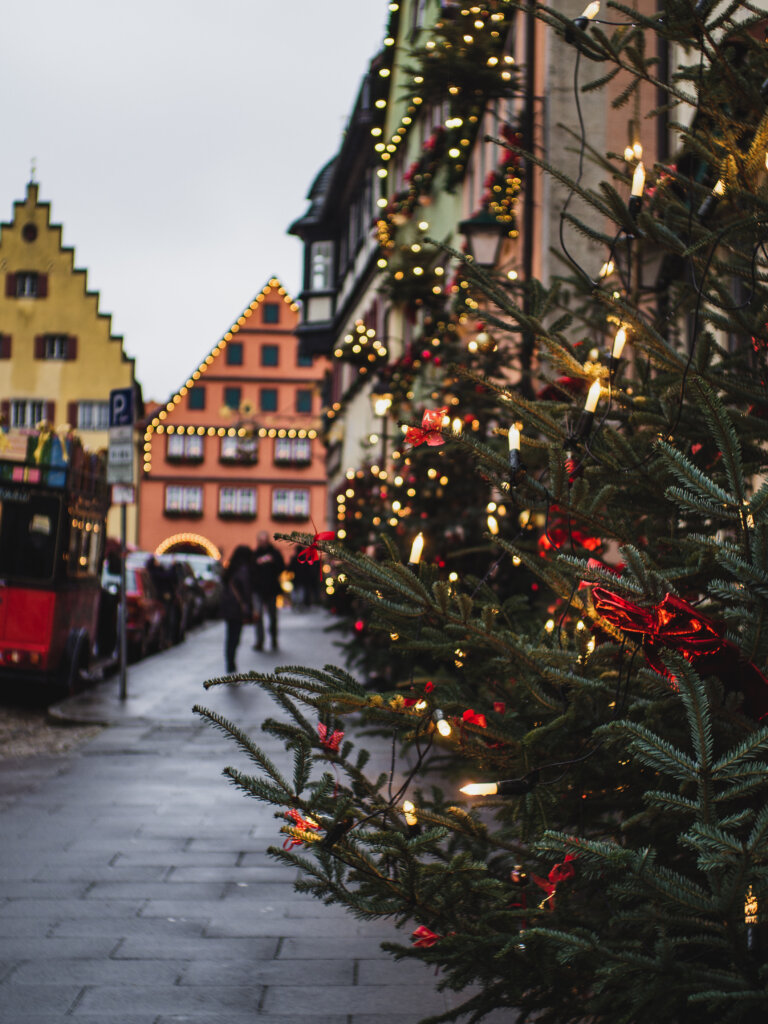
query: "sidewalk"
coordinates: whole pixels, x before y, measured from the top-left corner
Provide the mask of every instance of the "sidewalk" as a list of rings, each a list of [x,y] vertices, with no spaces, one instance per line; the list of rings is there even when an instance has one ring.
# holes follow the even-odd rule
[[[60,705],[57,713],[76,720],[110,723],[108,728],[76,752],[59,757],[0,761],[0,1024],[246,1024],[283,1024],[300,1018],[315,1024],[410,1024],[463,1000],[434,991],[435,975],[416,963],[396,963],[378,948],[384,938],[409,939],[386,922],[360,922],[342,910],[293,891],[294,872],[266,856],[265,847],[283,840],[272,811],[236,791],[220,774],[225,764],[244,764],[232,742],[190,713],[196,701],[215,709],[257,734],[261,720],[274,711],[270,699],[254,686],[202,689],[202,681],[223,671],[223,624],[211,623],[190,636],[185,644],[129,668],[127,702],[120,704],[117,678]],[[253,653],[251,632],[243,636],[238,657],[239,669],[338,662],[324,613],[281,613],[279,654]],[[263,745],[279,764],[283,748],[263,733]],[[510,1024],[515,1015],[498,1013],[492,1022]]]

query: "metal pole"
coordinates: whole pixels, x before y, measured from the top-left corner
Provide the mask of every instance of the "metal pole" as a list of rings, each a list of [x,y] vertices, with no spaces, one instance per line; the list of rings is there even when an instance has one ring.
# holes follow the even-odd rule
[[[124,701],[127,697],[127,598],[126,591],[127,587],[126,558],[127,516],[127,506],[124,502],[121,506],[121,580],[118,631],[119,629],[119,660],[120,682],[120,699]]]

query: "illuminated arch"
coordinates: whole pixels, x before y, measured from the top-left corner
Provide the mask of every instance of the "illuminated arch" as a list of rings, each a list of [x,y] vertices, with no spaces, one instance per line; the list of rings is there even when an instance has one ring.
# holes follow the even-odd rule
[[[155,550],[155,555],[161,555],[170,551],[177,546],[182,545],[193,545],[198,547],[205,553],[218,560],[221,560],[221,552],[216,545],[201,535],[190,533],[180,533],[167,538],[159,544]]]

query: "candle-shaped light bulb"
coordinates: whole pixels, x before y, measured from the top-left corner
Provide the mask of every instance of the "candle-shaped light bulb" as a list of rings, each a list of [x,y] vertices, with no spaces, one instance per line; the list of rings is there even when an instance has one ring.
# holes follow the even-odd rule
[[[594,380],[589,390],[585,404],[585,411],[594,415],[601,393],[601,383],[599,378]]]
[[[518,481],[518,477],[523,469],[520,454],[520,448],[522,424],[518,422],[511,425],[508,432],[509,456],[510,482],[514,484]]]
[[[445,718],[443,712],[438,708],[433,714],[433,718],[435,722],[437,730],[441,736],[446,737],[450,736],[452,731],[451,725]]]
[[[423,533],[419,532],[416,536],[413,541],[409,558],[409,564],[414,566],[420,563],[424,545],[424,540]]]
[[[642,160],[643,153],[643,149],[641,141],[635,141],[632,146],[632,150],[634,157],[638,160]]]
[[[594,20],[597,16],[600,10],[600,4],[599,0],[592,0],[587,6],[580,17],[588,21]]]
[[[499,525],[497,520],[494,516],[489,514],[487,517],[487,526],[489,533],[493,536],[498,535],[499,531]]]
[[[627,330],[625,326],[621,325],[618,329],[614,337],[611,354],[609,362],[609,372],[612,377],[623,352],[627,339]]]
[[[713,187],[711,192],[703,201],[698,211],[699,220],[706,220],[708,216],[712,213],[720,200],[724,196],[726,189],[726,183],[724,178],[720,178]]]
[[[463,425],[462,421],[459,417],[455,417],[452,422],[451,426],[453,433],[459,435],[462,433]]]
[[[415,812],[416,811],[415,806],[410,800],[405,800],[402,806],[403,813],[408,826],[416,826],[418,823],[418,818]]]
[[[637,163],[633,176],[631,192],[631,196],[635,198],[642,198],[643,193],[645,186],[645,169],[642,160]]]
[[[498,791],[498,786],[496,782],[488,783],[472,783],[461,787],[460,791],[469,796],[485,796],[496,795]]]
[[[638,162],[633,175],[629,205],[629,212],[634,218],[639,213],[642,205],[642,199],[645,186],[645,168],[642,160]]]
[[[582,14],[573,21],[573,26],[581,30],[585,30],[590,22],[596,18],[600,10],[600,5],[599,0],[592,0],[583,11]],[[574,42],[574,35],[572,30],[569,26],[565,33],[565,38],[567,42]]]

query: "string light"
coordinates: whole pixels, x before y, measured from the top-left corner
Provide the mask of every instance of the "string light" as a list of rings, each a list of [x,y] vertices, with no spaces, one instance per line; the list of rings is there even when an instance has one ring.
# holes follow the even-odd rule
[[[642,160],[638,162],[633,175],[629,205],[629,214],[635,218],[640,211],[642,204],[642,199],[645,186],[645,168]]]
[[[452,728],[450,723],[445,717],[443,713],[440,709],[436,709],[433,713],[433,719],[436,725],[437,730],[440,734],[442,736],[446,738],[450,736],[452,732]]]
[[[539,770],[533,770],[521,778],[484,783],[471,783],[461,787],[460,791],[468,796],[523,795],[531,791],[537,783],[539,778]]]
[[[599,377],[593,381],[589,390],[585,404],[585,406],[578,423],[575,436],[578,441],[584,441],[590,434],[594,420],[594,416],[601,393],[601,383]]]
[[[620,359],[627,340],[627,328],[622,324],[618,329],[614,337],[611,354],[609,362],[609,373],[613,375]]]
[[[424,537],[422,532],[419,532],[414,539],[412,545],[409,558],[409,566],[418,566],[421,560],[424,544]]]

